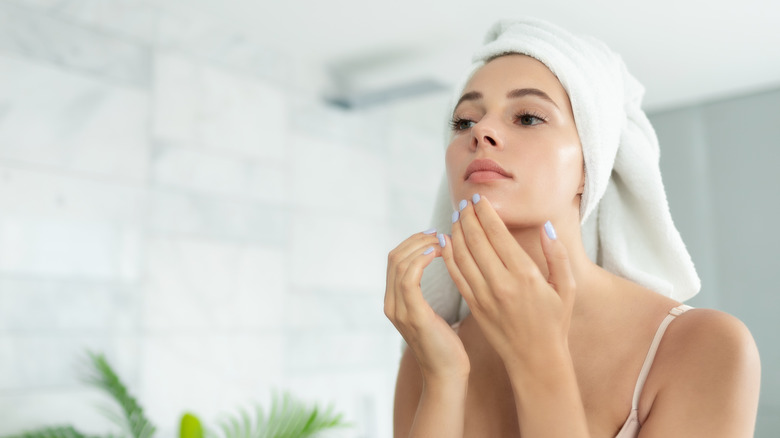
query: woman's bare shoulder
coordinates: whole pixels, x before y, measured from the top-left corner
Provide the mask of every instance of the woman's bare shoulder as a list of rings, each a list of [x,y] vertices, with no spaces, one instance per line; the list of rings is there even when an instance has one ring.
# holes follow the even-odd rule
[[[647,414],[641,416],[647,420],[642,430],[645,436],[670,436],[663,434],[688,430],[693,434],[687,436],[752,436],[752,426],[755,421],[760,383],[760,362],[758,350],[750,331],[742,321],[729,314],[718,310],[697,308],[687,311],[670,324],[661,344],[647,384],[653,379],[653,402]]]
[[[679,316],[670,326],[665,336],[666,352],[681,356],[676,362],[681,365],[687,363],[691,365],[698,365],[715,361],[725,366],[738,359],[747,360],[758,359],[758,351],[752,335],[746,325],[739,319],[725,312],[713,309],[699,308],[694,308]],[[717,363],[710,366],[718,367]]]

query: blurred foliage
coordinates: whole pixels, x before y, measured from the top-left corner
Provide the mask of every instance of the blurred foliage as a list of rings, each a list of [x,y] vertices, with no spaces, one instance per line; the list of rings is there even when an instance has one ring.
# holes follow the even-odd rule
[[[288,393],[273,396],[270,410],[267,415],[262,406],[256,405],[252,411],[240,410],[238,414],[226,417],[221,421],[218,431],[204,429],[198,417],[190,413],[186,413],[182,416],[180,424],[180,438],[301,438],[314,437],[317,433],[330,429],[349,426],[342,419],[342,414],[334,414],[332,406],[322,411],[317,405],[309,406],[294,398]],[[155,435],[156,427],[145,415],[141,406],[130,393],[102,354],[88,352],[89,364],[85,382],[107,393],[116,404],[121,413],[108,409],[103,413],[119,426],[123,432],[117,435],[90,435],[82,433],[71,426],[46,427],[2,438],[150,438]]]
[[[316,406],[310,407],[295,399],[288,393],[272,398],[271,410],[266,414],[262,406],[256,406],[253,413],[243,410],[236,415],[221,421],[221,437],[228,438],[241,438],[245,437],[258,438],[300,438],[313,437],[318,433],[328,429],[349,426],[342,421],[342,415],[333,413],[332,407],[322,410]]]

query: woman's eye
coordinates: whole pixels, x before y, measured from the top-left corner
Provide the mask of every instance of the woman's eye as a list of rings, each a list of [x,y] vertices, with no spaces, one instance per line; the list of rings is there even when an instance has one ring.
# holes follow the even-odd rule
[[[529,114],[522,114],[517,117],[521,125],[527,126],[531,126],[539,124],[544,122],[545,120],[537,116]]]
[[[465,119],[454,119],[451,123],[452,128],[457,131],[470,129],[470,128],[474,126],[475,122],[471,120]]]

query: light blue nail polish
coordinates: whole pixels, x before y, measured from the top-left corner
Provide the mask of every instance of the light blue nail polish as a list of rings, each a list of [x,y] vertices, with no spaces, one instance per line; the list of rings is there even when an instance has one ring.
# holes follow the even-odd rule
[[[434,248],[432,247],[428,247],[430,248],[427,248],[423,254],[423,255],[427,255],[433,252],[434,250]]]
[[[468,202],[464,199],[459,202],[459,211],[462,211],[468,204]]]
[[[441,233],[440,233],[437,235],[439,242],[440,245],[443,249],[446,245],[446,241],[443,234]]]
[[[454,223],[458,221],[459,217],[459,211],[454,211],[452,215],[452,223]]]
[[[434,234],[436,232],[436,228],[430,228],[426,230],[421,233],[429,235],[431,234]]]
[[[475,193],[472,198],[472,200],[473,204],[477,204],[480,200],[481,199],[480,195]]]
[[[554,228],[550,221],[549,220],[544,224],[544,228],[547,235],[551,240],[556,240],[557,236]]]

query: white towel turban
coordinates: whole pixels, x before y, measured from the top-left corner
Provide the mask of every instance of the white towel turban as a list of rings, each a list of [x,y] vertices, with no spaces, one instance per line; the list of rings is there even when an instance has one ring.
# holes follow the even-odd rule
[[[469,79],[488,60],[502,54],[516,53],[528,55],[544,63],[557,77],[569,96],[583,152],[585,167],[585,185],[580,208],[582,238],[589,258],[609,271],[678,301],[688,300],[700,290],[700,282],[689,254],[672,220],[660,173],[658,140],[650,123],[640,106],[645,89],[627,70],[621,58],[596,38],[576,36],[561,28],[539,19],[526,19],[498,22],[488,31],[484,45],[474,54],[472,67],[458,87],[450,108],[450,113]],[[450,323],[462,319],[468,310],[441,260],[437,259],[425,270],[422,281],[423,294],[435,311]],[[440,232],[450,232],[453,207],[445,174],[439,188],[432,223]]]

